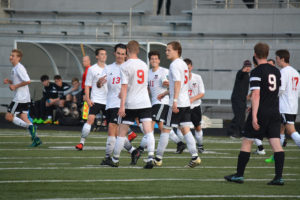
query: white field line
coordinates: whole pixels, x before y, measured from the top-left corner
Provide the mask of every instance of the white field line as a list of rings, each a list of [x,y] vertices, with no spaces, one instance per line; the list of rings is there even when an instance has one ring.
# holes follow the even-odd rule
[[[210,198],[231,198],[229,199],[245,198],[249,199],[250,198],[266,198],[270,199],[281,198],[290,198],[294,199],[296,198],[300,198],[300,195],[173,195],[171,196],[132,196],[104,197],[84,198],[58,198],[42,199],[39,200],[106,200],[125,199],[191,199]]]
[[[184,179],[176,178],[156,178],[152,179],[97,179],[91,180],[93,179],[83,180],[79,179],[73,180],[6,180],[0,181],[0,184],[15,183],[70,183],[77,182],[75,183],[82,182],[90,183],[97,182],[144,182],[163,181],[186,181],[205,182],[227,182],[223,179],[225,178],[213,179],[205,179],[201,178],[197,179],[193,179],[183,178]],[[270,179],[246,179],[246,181],[251,182],[261,182],[270,181]],[[285,181],[299,181],[300,179],[285,179]]]

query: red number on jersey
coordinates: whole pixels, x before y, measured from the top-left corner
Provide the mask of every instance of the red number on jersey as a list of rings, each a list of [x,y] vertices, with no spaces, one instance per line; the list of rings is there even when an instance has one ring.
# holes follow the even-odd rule
[[[297,90],[297,86],[299,81],[299,78],[297,77],[292,77],[292,90],[296,90],[295,91]]]
[[[154,81],[150,80],[149,83],[149,87],[154,87]]]
[[[137,81],[138,84],[143,84],[144,82],[144,71],[142,70],[137,70],[137,76],[139,79]]]
[[[112,84],[119,84],[120,82],[120,77],[116,77],[116,79],[114,76]]]
[[[192,96],[192,90],[188,90],[189,96]]]
[[[188,70],[184,70],[185,77],[184,84],[187,84],[188,80]]]

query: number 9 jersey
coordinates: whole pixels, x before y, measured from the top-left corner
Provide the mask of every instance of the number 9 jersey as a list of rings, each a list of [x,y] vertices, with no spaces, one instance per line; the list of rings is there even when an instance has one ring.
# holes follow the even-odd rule
[[[149,69],[145,62],[139,59],[130,59],[121,65],[121,83],[124,84],[128,84],[126,101],[125,102],[125,108],[128,109],[134,109],[151,108],[151,104],[148,91],[148,73]]]
[[[251,71],[250,80],[250,91],[258,89],[260,90],[260,98],[259,105],[258,114],[270,115],[279,113],[279,99],[278,95],[279,91],[279,87],[281,86],[281,75],[279,70],[275,67],[269,64],[261,64]]]

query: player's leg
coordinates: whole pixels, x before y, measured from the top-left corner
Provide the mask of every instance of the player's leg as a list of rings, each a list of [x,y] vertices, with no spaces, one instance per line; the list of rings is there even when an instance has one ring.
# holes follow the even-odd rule
[[[199,105],[191,110],[191,120],[195,128],[195,137],[197,144],[197,148],[199,153],[203,153],[204,152],[203,143],[203,132],[201,126],[201,122],[202,118],[201,109]]]
[[[255,139],[254,141],[255,145],[259,148],[253,153],[260,155],[265,155],[266,153],[262,143],[262,140],[258,139]]]
[[[152,122],[151,118],[146,119],[148,118],[143,119],[143,118],[141,119],[143,126],[143,130],[146,136],[147,142],[147,146],[148,156],[147,163],[144,167],[145,169],[149,169],[153,168],[153,161],[154,157],[155,143],[154,132],[152,128]]]
[[[282,178],[282,175],[284,164],[285,155],[284,152],[280,143],[280,139],[278,138],[269,138],[269,142],[271,146],[274,153],[275,169],[275,176],[273,180],[268,183],[268,185],[284,185],[284,182]]]
[[[244,172],[247,164],[250,158],[250,154],[252,145],[253,143],[253,139],[245,138],[243,138],[241,147],[240,152],[238,158],[237,166],[237,170],[235,174],[229,175],[224,177],[227,181],[239,183],[243,183],[244,181]]]
[[[28,125],[28,129],[30,133],[32,141],[33,141],[31,145],[29,146],[33,147],[36,147],[42,144],[42,142],[40,138],[38,137],[37,132],[37,127],[31,123],[32,122],[28,119],[28,115],[27,111],[23,111],[25,112],[20,113],[20,116],[21,120],[22,120]]]
[[[160,138],[157,146],[156,157],[155,155],[154,163],[156,166],[160,166],[162,165],[162,161],[163,155],[168,144],[169,138],[169,134],[171,130],[171,128],[163,128],[161,134],[160,133]]]
[[[300,134],[296,131],[294,123],[294,120],[293,122],[287,123],[285,126],[287,134],[291,136],[291,137],[294,141],[296,145],[300,148]]]

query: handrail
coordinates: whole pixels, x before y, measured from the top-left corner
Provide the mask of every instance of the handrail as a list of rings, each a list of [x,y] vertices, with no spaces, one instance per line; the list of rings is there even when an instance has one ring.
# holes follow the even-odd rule
[[[134,4],[130,7],[129,18],[129,37],[131,40],[132,36],[132,12],[134,8],[144,2],[146,0],[140,0],[140,1]]]

